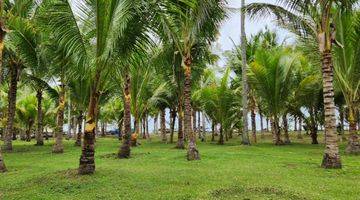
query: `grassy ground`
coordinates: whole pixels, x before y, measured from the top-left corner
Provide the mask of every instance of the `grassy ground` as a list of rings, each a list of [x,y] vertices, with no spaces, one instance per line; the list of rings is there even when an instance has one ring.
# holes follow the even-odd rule
[[[149,143],[141,141],[142,145],[132,149],[132,159],[122,160],[116,159],[114,154],[119,146],[119,140],[111,138],[98,139],[96,147],[96,174],[89,176],[77,176],[76,171],[81,148],[73,146],[73,141],[65,141],[65,154],[56,155],[51,153],[52,140],[42,147],[37,147],[32,144],[23,142],[15,142],[13,153],[5,153],[4,158],[10,172],[0,175],[0,199],[108,199],[328,199],[360,199],[360,157],[343,155],[344,143],[341,147],[342,152],[343,170],[325,170],[319,167],[322,157],[323,145],[310,145],[308,139],[302,141],[293,139],[293,144],[279,147],[274,146],[267,140],[248,147],[239,145],[239,139],[235,138],[222,146],[210,143],[199,143],[199,148],[201,155],[201,161],[189,162],[185,160],[185,151],[172,148],[175,144],[163,144],[155,140]]]

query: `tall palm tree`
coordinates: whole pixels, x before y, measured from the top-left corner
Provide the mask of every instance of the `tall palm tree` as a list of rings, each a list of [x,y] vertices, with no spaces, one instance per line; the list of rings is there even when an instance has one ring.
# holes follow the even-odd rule
[[[279,2],[282,6],[265,3],[252,3],[245,8],[252,17],[261,16],[266,16],[270,14],[276,15],[275,16],[280,25],[287,28],[296,34],[302,37],[313,38],[308,41],[315,40],[317,44],[319,57],[321,61],[323,80],[323,88],[325,119],[325,140],[326,146],[322,163],[322,167],[327,168],[341,168],[341,163],[337,141],[335,111],[333,79],[334,71],[333,72],[332,49],[333,43],[335,42],[334,33],[333,15],[335,16],[334,7],[341,8],[341,9],[353,6],[357,2],[350,0],[322,0],[318,1],[312,0],[293,0],[289,1],[281,0]]]
[[[82,154],[80,158],[79,174],[90,174],[95,171],[94,152],[94,148],[96,121],[96,112],[100,94],[99,93],[104,86],[103,82],[109,74],[110,66],[116,65],[114,57],[118,42],[127,37],[131,37],[134,32],[131,32],[137,27],[132,27],[134,21],[141,22],[145,22],[149,19],[143,19],[141,21],[138,17],[139,12],[143,10],[146,2],[125,0],[125,1],[114,0],[108,1],[101,0],[91,1],[82,0],[75,2],[73,6],[67,1],[54,0],[56,1],[49,1],[45,9],[44,16],[47,20],[55,40],[66,50],[67,55],[71,55],[72,57],[79,66],[87,65],[92,82],[91,87],[90,97],[88,105],[85,130]],[[125,106],[125,120],[127,113],[127,106]],[[126,76],[126,82],[131,80]],[[133,43],[134,47],[140,43]],[[124,99],[130,99],[126,95]],[[93,48],[95,51],[88,51]],[[76,10],[71,8],[77,7]],[[78,24],[82,24],[81,28]],[[144,31],[140,32],[144,35]],[[96,41],[94,46],[93,41]]]
[[[19,77],[21,69],[23,66],[18,58],[17,59],[13,53],[9,53],[9,60],[8,64],[9,70],[9,79],[10,85],[9,83],[8,98],[7,119],[4,142],[4,149],[7,151],[12,151],[13,147],[12,144],[12,140],[14,128],[14,123],[16,107],[16,102],[18,85]]]
[[[253,92],[251,86],[247,80],[245,85],[244,77],[247,79],[247,74],[242,72],[247,70],[247,66],[244,66],[244,64],[248,65],[249,63],[253,62],[255,53],[258,48],[265,47],[269,48],[279,46],[278,41],[278,37],[276,33],[271,31],[265,26],[265,30],[260,31],[254,35],[252,35],[248,41],[245,36],[244,40],[246,44],[245,45],[245,56],[242,55],[244,50],[242,43],[240,45],[236,46],[234,50],[225,53],[229,59],[228,64],[233,70],[237,75],[239,80],[233,80],[236,82],[240,81],[243,83],[239,85],[241,85],[243,89],[242,92],[246,91],[247,107],[242,111],[248,113],[250,107],[251,113],[251,120],[253,137],[255,140],[256,134],[256,123],[255,119],[256,115],[255,113],[256,105],[256,97]],[[247,132],[248,126],[244,125],[243,128],[247,130],[242,132],[246,133],[242,135],[244,141],[249,141]],[[243,119],[243,124],[247,123],[248,118]]]
[[[46,33],[41,31],[37,27],[37,23],[36,19],[37,15],[33,17],[29,19],[20,17],[16,18],[10,18],[9,24],[13,31],[9,35],[10,45],[9,43],[10,48],[13,48],[16,52],[21,60],[25,68],[23,74],[22,79],[34,89],[37,93],[38,110],[37,115],[37,128],[36,135],[37,145],[43,145],[43,141],[42,110],[42,106],[43,92],[47,91],[51,93],[56,92],[49,85],[47,82],[48,69],[47,67],[50,63],[46,58],[43,42],[43,38],[47,38]]]
[[[172,112],[173,117],[176,118],[176,111],[178,115],[178,138],[176,148],[180,149],[184,149],[185,147],[183,128],[183,85],[184,87],[183,78],[184,71],[181,67],[181,55],[177,51],[175,44],[167,42],[162,47],[155,51],[154,58],[152,58],[152,66],[155,66],[155,68],[158,79],[163,81],[167,83],[169,91],[169,97],[167,101]],[[158,127],[154,127],[156,132]],[[171,142],[173,136],[171,134]]]
[[[5,4],[0,3],[1,6],[5,6],[1,8],[3,15],[6,9],[7,21],[7,27],[12,31],[8,35],[7,39],[8,43],[8,49],[16,54],[16,56],[12,56],[12,61],[18,60],[22,62],[14,62],[10,68],[11,86],[9,92],[9,108],[8,113],[9,115],[6,132],[6,149],[11,150],[12,146],[10,139],[12,133],[13,127],[14,113],[16,98],[17,83],[20,76],[20,69],[25,67],[34,69],[44,65],[40,61],[40,55],[38,47],[40,45],[39,40],[39,35],[34,25],[37,14],[38,3],[33,0],[26,0],[22,1],[5,1]],[[14,66],[14,63],[21,63],[22,67],[18,64]],[[42,72],[45,70],[37,70]]]
[[[5,45],[5,37],[8,31],[5,24],[6,22],[5,20],[6,16],[5,4],[4,0],[0,0],[0,84],[2,83],[3,71],[3,53]]]
[[[184,134],[189,137],[189,142],[187,156],[187,160],[196,160],[200,159],[200,155],[196,145],[196,137],[192,129],[191,122],[192,113],[191,102],[191,74],[193,61],[195,54],[191,51],[196,45],[203,44],[207,41],[210,42],[215,39],[221,21],[225,16],[224,8],[225,4],[223,0],[188,0],[183,2],[179,2],[179,6],[173,6],[169,8],[170,18],[166,21],[167,25],[165,30],[167,29],[178,50],[182,57],[182,61],[184,69]]]
[[[2,79],[3,73],[2,75],[3,67],[2,69],[3,63],[3,54],[4,44],[4,40],[6,33],[7,32],[5,27],[4,16],[3,17],[4,11],[4,4],[3,0],[1,0],[0,3],[0,40],[0,86],[2,83]],[[6,167],[4,161],[1,151],[2,151],[0,146],[0,173],[4,172],[6,171]]]
[[[247,46],[245,28],[245,12],[243,8],[245,7],[245,0],[241,0],[241,47],[242,73],[242,82],[243,88],[242,93],[243,99],[242,97],[243,105],[242,104],[243,112],[243,123],[242,140],[242,144],[247,145],[251,144],[250,143],[250,142],[248,134],[248,93],[247,72],[247,67],[246,50]]]

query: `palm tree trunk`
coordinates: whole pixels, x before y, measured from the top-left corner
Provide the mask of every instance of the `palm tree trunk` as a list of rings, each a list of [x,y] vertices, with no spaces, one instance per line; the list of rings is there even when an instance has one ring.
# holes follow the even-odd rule
[[[211,141],[214,142],[215,140],[215,124],[216,123],[212,122],[212,136]]]
[[[259,107],[260,124],[261,132],[261,138],[265,138],[264,132],[263,117],[262,111],[261,111]]]
[[[242,93],[242,98],[243,116],[243,120],[242,143],[244,145],[250,145],[250,142],[248,134],[248,93],[249,89],[247,79],[247,63],[246,52],[247,46],[246,42],[245,23],[245,10],[241,9],[241,50],[242,70],[242,82],[243,86]],[[245,7],[245,0],[241,0],[241,8]]]
[[[131,129],[131,97],[130,92],[131,82],[129,74],[127,73],[125,76],[124,98],[124,125],[123,142],[118,153],[118,157],[121,158],[129,158],[130,156],[130,151]]]
[[[201,139],[201,135],[202,137],[201,132],[201,124],[200,126],[201,122],[200,124],[201,120],[201,115],[199,114],[201,114],[199,110],[197,113],[197,119],[198,117],[197,122],[197,131],[199,139]]]
[[[64,148],[63,147],[63,130],[64,118],[65,100],[65,87],[64,83],[61,83],[59,95],[59,103],[57,113],[57,124],[55,130],[55,143],[53,147],[53,153],[63,153]]]
[[[282,117],[283,123],[284,133],[285,139],[284,143],[286,144],[290,144],[291,142],[289,136],[288,128],[289,130],[288,124],[287,115],[283,115]]]
[[[4,45],[4,40],[7,32],[5,28],[5,24],[4,19],[1,15],[0,18],[0,84],[2,83],[3,71],[3,52],[5,44]],[[2,0],[0,3],[1,14],[3,13],[3,9],[4,3]]]
[[[31,120],[27,123],[29,123],[27,127],[26,134],[26,141],[29,142],[31,141],[31,132],[33,121]]]
[[[359,137],[357,133],[357,125],[356,112],[354,107],[353,106],[349,106],[349,130],[350,134],[348,144],[346,148],[346,153],[351,154],[360,154],[360,146]]]
[[[105,129],[105,125],[106,127],[105,122],[101,121],[103,122],[100,122],[101,126],[101,137],[105,137],[106,136]]]
[[[275,118],[271,121],[272,125],[272,128],[271,126],[273,133],[273,140],[275,145],[283,145],[284,143],[281,139],[281,134],[280,130],[279,121],[278,117],[274,117]]]
[[[298,126],[298,122],[297,117],[294,117],[294,132],[297,132]]]
[[[189,160],[198,160],[200,159],[200,155],[198,150],[196,146],[196,137],[192,129],[191,124],[191,115],[192,111],[191,104],[191,65],[192,61],[190,55],[188,55],[184,60],[185,69],[184,94],[184,104],[185,110],[184,115],[184,134],[188,136],[189,140],[187,156],[188,161]]]
[[[156,114],[156,116],[154,118],[154,130],[153,134],[158,134],[158,114]]]
[[[317,129],[317,124],[315,118],[314,108],[312,107],[310,110],[310,135],[312,140],[312,144],[318,144],[317,135],[318,127]]]
[[[346,138],[344,128],[344,122],[345,116],[344,107],[342,106],[341,105],[339,109],[340,123],[340,129],[341,139],[344,141],[346,141]]]
[[[183,109],[182,100],[181,96],[178,100],[178,139],[177,143],[176,148],[180,149],[184,149],[185,147],[184,139],[183,124]]]
[[[206,127],[205,114],[203,110],[202,115],[202,137],[201,141],[204,142],[206,141],[206,129],[205,125]]]
[[[360,128],[360,112],[358,109],[357,114],[357,118],[358,122],[357,120],[358,131]]]
[[[196,128],[197,122],[196,124],[197,120],[197,115],[195,110],[193,108],[192,111],[192,119],[193,131],[195,135],[197,132],[197,126]]]
[[[303,118],[299,117],[298,122],[297,137],[297,139],[303,139],[301,132],[302,132],[302,119]]]
[[[223,145],[224,143],[223,128],[221,124],[220,127],[220,134],[218,144]]]
[[[150,140],[149,127],[149,122],[148,117],[149,119],[148,114],[146,114],[145,123],[145,127],[146,137],[149,141]]]
[[[176,111],[177,110],[174,109],[170,110],[171,121],[170,126],[170,132],[171,130],[170,135],[170,143],[173,143],[174,130],[175,126],[176,116]]]
[[[73,133],[72,137],[75,141],[77,137],[76,133],[77,129],[76,131],[77,127],[77,122],[76,117],[74,114],[72,117],[72,124],[71,122],[72,126],[72,133]]]
[[[98,85],[100,81],[100,75],[101,75],[100,71],[97,71],[94,79],[93,80],[93,84],[91,88],[91,92],[90,97],[87,113],[87,117],[86,118],[84,135],[83,140],[82,153],[80,159],[78,172],[82,175],[89,174],[93,174],[95,170],[95,136],[96,122],[98,102],[99,100]]]
[[[0,147],[0,174],[1,173],[6,172],[7,171],[4,161],[2,154],[1,150],[2,151]]]
[[[77,119],[78,123],[78,131],[76,139],[75,146],[81,146],[82,132],[83,115],[83,113],[81,110],[80,113]]]
[[[166,142],[165,143],[167,142],[166,131],[166,125],[165,118],[166,112],[165,114],[165,109],[162,109],[161,112],[160,121],[161,137],[162,142]]]
[[[269,132],[269,119],[270,118],[266,117],[266,131]]]
[[[69,140],[72,136],[72,131],[71,133],[73,124],[72,122],[71,113],[72,107],[71,102],[71,98],[69,94],[68,105],[68,111],[67,116],[68,114],[67,118],[68,116],[68,128],[67,135],[66,139]]]
[[[142,120],[143,129],[142,133],[143,139],[146,139],[147,138],[146,129],[146,117],[144,116]]]
[[[255,120],[256,116],[255,111],[252,107],[251,112],[251,117],[252,133],[252,138],[255,144],[256,142],[257,144],[256,129],[256,118]]]
[[[136,133],[132,134],[131,141],[131,146],[133,147],[137,146],[137,138],[140,133],[140,122],[137,111],[136,104],[135,105],[135,109],[134,124],[135,132]]]
[[[42,92],[43,91],[39,90],[37,92],[36,98],[37,96],[37,124],[36,141],[37,141],[36,145],[38,146],[42,146],[44,145],[43,134],[43,120],[42,103]]]
[[[121,140],[122,140],[122,136],[121,135],[123,132],[123,120],[122,119],[118,121],[117,125],[119,133],[119,135],[118,139]]]
[[[8,108],[7,123],[5,135],[4,140],[4,150],[7,151],[12,151],[13,147],[12,146],[12,138],[14,130],[14,123],[16,106],[17,90],[18,79],[19,73],[19,66],[13,62],[11,62],[10,71],[10,84],[8,94]]]
[[[341,168],[342,166],[340,158],[339,149],[337,141],[336,127],[335,108],[334,98],[333,75],[333,65],[331,51],[329,50],[325,50],[322,55],[322,64],[323,86],[324,109],[325,111],[325,145],[326,145],[323,159],[322,163],[322,167],[327,168]],[[322,44],[318,45],[322,47]]]

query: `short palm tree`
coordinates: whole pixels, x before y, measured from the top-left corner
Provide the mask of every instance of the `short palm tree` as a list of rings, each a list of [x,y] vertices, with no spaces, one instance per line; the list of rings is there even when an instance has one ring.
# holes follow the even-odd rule
[[[24,127],[26,131],[26,141],[30,142],[33,126],[35,122],[37,115],[36,116],[37,110],[37,101],[35,96],[33,95],[26,95],[21,98],[17,103],[17,109],[16,111],[18,120]]]
[[[360,50],[357,45],[360,41],[360,35],[358,31],[360,28],[360,12],[354,10],[348,9],[339,11],[335,23],[337,28],[336,35],[337,40],[342,46],[334,46],[334,56],[335,82],[344,96],[348,112],[349,129],[350,133],[349,141],[346,150],[347,153],[356,154],[360,154],[360,147],[359,136],[357,133],[357,123],[358,119],[357,114],[359,110],[360,100],[360,79],[359,56]]]
[[[274,144],[279,145],[284,144],[280,137],[280,127],[279,123],[281,115],[285,114],[286,108],[285,106],[290,96],[292,87],[293,75],[292,70],[295,65],[295,56],[290,54],[288,49],[276,48],[268,49],[260,48],[255,54],[254,62],[250,64],[249,81],[256,93],[262,100],[262,102],[272,120]]]
[[[202,108],[211,119],[215,122],[220,124],[220,133],[219,144],[224,144],[224,134],[228,137],[229,132],[234,126],[237,123],[242,119],[238,118],[237,114],[240,109],[241,101],[240,95],[230,88],[230,68],[227,68],[223,76],[220,80],[215,80],[215,75],[210,75],[212,81],[206,86],[194,93],[194,98],[198,98],[201,103]]]

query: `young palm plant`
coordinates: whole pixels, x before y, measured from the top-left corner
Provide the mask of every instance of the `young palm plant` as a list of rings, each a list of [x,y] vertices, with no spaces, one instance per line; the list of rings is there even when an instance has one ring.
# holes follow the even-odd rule
[[[274,141],[274,145],[281,145],[283,142],[280,137],[280,128],[279,123],[281,115],[285,114],[286,108],[284,107],[289,99],[291,93],[293,77],[292,69],[294,68],[296,57],[288,50],[278,47],[277,48],[267,49],[261,48],[256,51],[254,62],[250,64],[249,81],[255,90],[256,94],[261,98],[263,103],[271,118],[272,122]]]
[[[26,141],[30,142],[31,140],[32,131],[37,115],[36,116],[37,111],[36,106],[37,102],[36,101],[36,97],[33,95],[24,95],[17,103],[17,110],[16,108],[17,117],[21,123],[24,127],[26,135]]]
[[[346,152],[352,154],[360,154],[360,146],[359,137],[357,133],[357,114],[360,103],[360,71],[359,64],[360,58],[358,45],[360,41],[360,33],[357,31],[360,30],[360,12],[349,9],[341,10],[337,13],[335,24],[337,28],[336,35],[336,39],[342,46],[334,46],[334,56],[335,82],[340,89],[344,97],[348,112],[348,118],[350,135]]]
[[[227,68],[223,76],[220,80],[216,80],[216,79],[214,74],[209,74],[209,81],[207,85],[201,89],[194,93],[194,98],[198,98],[202,105],[202,108],[211,119],[215,122],[220,124],[220,137],[218,143],[220,145],[224,144],[224,135],[228,136],[229,132],[237,122],[239,122],[242,118],[238,118],[237,114],[240,109],[241,101],[240,95],[230,88],[230,68]]]

